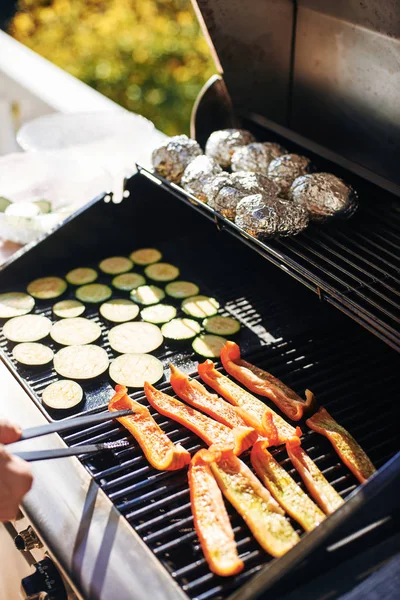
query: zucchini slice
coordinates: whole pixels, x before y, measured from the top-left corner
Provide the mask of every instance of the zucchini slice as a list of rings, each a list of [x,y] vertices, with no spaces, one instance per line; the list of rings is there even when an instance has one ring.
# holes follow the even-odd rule
[[[188,340],[193,338],[199,334],[201,330],[201,326],[198,322],[191,319],[185,318],[177,318],[170,321],[162,326],[161,331],[164,337],[171,340],[179,341]]]
[[[174,280],[178,277],[180,272],[178,268],[172,264],[159,262],[148,266],[144,270],[145,274],[148,278],[158,282],[168,282]]]
[[[63,279],[59,277],[42,277],[44,278],[39,278],[31,282],[27,287],[27,292],[35,298],[44,300],[51,299],[61,296],[67,288],[67,282]]]
[[[77,382],[70,380],[60,380],[51,384],[44,389],[42,395],[42,401],[50,408],[54,409],[67,410],[75,407],[83,400],[83,389]]]
[[[57,316],[61,318],[72,318],[81,316],[85,310],[85,306],[77,300],[70,299],[60,301],[53,305],[53,313]]]
[[[164,372],[163,365],[160,360],[153,356],[148,354],[124,354],[119,356],[111,362],[109,373],[110,377],[115,383],[129,387],[138,388],[142,388],[145,382],[153,384],[160,380],[163,376]]]
[[[99,325],[93,321],[82,317],[64,319],[57,322],[53,325],[50,334],[53,340],[57,343],[66,346],[91,344],[99,338],[101,334],[101,329]]]
[[[79,345],[77,346],[68,346],[58,351],[54,357],[54,367],[57,373],[62,377],[73,379],[83,380],[92,379],[97,377],[106,371],[109,365],[109,359],[106,351],[102,348],[96,345]]]
[[[26,342],[17,344],[13,349],[12,354],[15,360],[22,364],[30,366],[38,366],[45,365],[52,361],[54,354],[51,348],[41,343],[34,343]]]
[[[195,352],[201,356],[208,358],[218,358],[220,354],[223,347],[227,341],[225,338],[215,335],[203,334],[197,337],[196,337],[192,344],[192,347]]]
[[[110,287],[103,284],[99,284],[93,283],[91,284],[84,285],[76,289],[75,294],[76,298],[81,301],[87,303],[100,303],[105,301],[109,299],[112,295],[112,291]]]
[[[142,266],[152,264],[157,262],[161,260],[162,256],[161,252],[154,248],[144,248],[132,252],[130,255],[130,259],[135,263]]]
[[[110,330],[108,335],[110,344],[112,349],[121,354],[130,353],[149,353],[157,349],[163,342],[163,336],[159,328],[155,325],[149,323],[137,322],[129,322],[114,327]]]
[[[15,317],[6,322],[3,327],[3,333],[6,338],[7,339],[14,342],[32,342],[40,340],[44,338],[49,334],[52,327],[51,320],[46,317],[39,315],[31,315],[27,315]]]
[[[203,327],[206,332],[217,335],[226,336],[230,336],[234,335],[239,331],[241,326],[239,321],[235,318],[216,315],[208,318],[203,321]]]
[[[51,213],[52,209],[51,204],[48,200],[42,199],[41,200],[37,200],[33,202],[33,203],[39,207],[39,210],[41,214],[46,214]]]
[[[29,227],[32,225],[32,220],[40,214],[40,210],[38,206],[32,202],[15,202],[17,203],[12,203],[7,206],[4,213],[5,215],[5,220],[11,225],[15,227],[22,227],[20,228]]]
[[[186,299],[183,301],[181,306],[183,311],[184,312],[191,317],[196,318],[203,318],[214,316],[217,312],[220,306],[219,302],[214,298],[202,295],[198,295]]]
[[[176,308],[170,305],[162,304],[156,304],[142,309],[141,314],[142,319],[145,321],[156,324],[162,324],[167,322],[176,317],[177,312]]]
[[[6,293],[0,294],[0,318],[5,319],[25,315],[31,312],[35,305],[35,301],[33,297],[25,293],[19,292],[10,292]]]
[[[114,275],[124,273],[130,271],[133,267],[133,262],[129,258],[120,256],[115,256],[102,260],[99,264],[100,270],[107,274]]]
[[[199,287],[195,284],[191,282],[185,281],[173,281],[175,282],[168,283],[165,288],[166,293],[170,296],[177,299],[184,299],[193,296],[197,295],[199,292]]]
[[[95,269],[84,267],[76,268],[68,272],[66,276],[66,280],[73,285],[79,286],[87,284],[92,283],[98,278],[98,274]]]
[[[131,299],[136,302],[143,305],[151,305],[156,304],[163,300],[165,296],[165,292],[161,288],[151,285],[145,285],[137,288],[132,291],[130,295]]]
[[[12,204],[12,201],[4,197],[0,197],[0,212],[3,213],[4,213],[7,207]]]
[[[116,289],[124,291],[130,291],[139,287],[145,285],[146,281],[144,276],[140,274],[136,273],[126,273],[115,276],[112,281],[112,284]]]
[[[139,312],[139,307],[131,301],[127,299],[110,299],[101,305],[99,309],[100,314],[106,319],[112,322],[118,322],[120,323],[132,320],[136,318]]]

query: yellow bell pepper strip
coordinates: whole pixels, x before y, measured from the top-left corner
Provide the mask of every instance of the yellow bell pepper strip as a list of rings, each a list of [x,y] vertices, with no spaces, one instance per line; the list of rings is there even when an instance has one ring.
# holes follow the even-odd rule
[[[201,383],[194,379],[190,379],[187,375],[171,364],[170,367],[171,372],[170,381],[172,387],[177,395],[183,400],[195,408],[199,409],[214,419],[230,428],[239,427],[246,427],[247,425],[243,418],[236,413],[235,408],[220,398],[215,394],[211,394]]]
[[[316,527],[325,519],[325,515],[320,509],[307,495],[298,485],[287,472],[273,457],[267,449],[267,442],[264,440],[259,440],[253,447],[251,453],[251,463],[261,481],[284,510],[295,520],[302,526],[305,531],[311,531]]]
[[[268,491],[246,465],[236,457],[231,449],[216,446],[212,446],[209,451],[214,455],[214,460],[210,463],[212,471],[223,494],[242,517],[258,542],[266,552],[275,557],[281,556],[289,550],[299,541],[299,537],[289,522],[284,516],[284,512]]]
[[[174,444],[162,430],[154,420],[147,408],[130,398],[127,394],[127,387],[118,384],[115,389],[116,392],[109,402],[108,407],[109,411],[117,411],[125,409],[130,409],[134,411],[134,414],[124,417],[118,418],[118,421],[129,431],[139,444],[145,455],[149,463],[157,470],[177,470],[182,468],[190,462],[190,453],[179,444]]]
[[[234,405],[241,416],[248,426],[253,427],[261,436],[265,436],[270,433],[269,419],[272,418],[273,424],[276,428],[277,432],[274,442],[269,439],[270,445],[277,445],[284,444],[287,440],[296,435],[295,429],[280,416],[276,413],[263,402],[242,388],[217,370],[213,361],[207,359],[205,362],[198,365],[198,372],[202,380],[224,398]]]
[[[323,510],[326,514],[330,514],[339,508],[344,501],[341,497],[326,479],[315,463],[306,452],[302,449],[299,437],[295,436],[286,442],[286,447],[288,455],[292,463],[302,478],[310,494]]]
[[[287,416],[294,421],[300,420],[314,405],[314,395],[308,390],[306,390],[306,400],[304,400],[282,382],[271,374],[249,363],[241,358],[239,346],[235,342],[227,341],[221,351],[221,360],[225,370],[236,379],[246,386],[252,392],[268,398]]]
[[[220,443],[234,448],[235,454],[240,454],[251,446],[256,440],[258,436],[254,429],[247,427],[239,427],[232,429],[227,427],[172,397],[159,391],[146,381],[144,389],[147,398],[152,407],[160,413],[178,422],[193,432],[209,445],[216,443]]]
[[[207,459],[208,451],[203,449],[197,452],[192,459],[189,467],[188,476],[191,505],[195,528],[205,558],[211,571],[220,576],[232,576],[242,571],[245,565],[239,558],[232,528],[220,489],[213,475]]]
[[[318,411],[305,422],[312,429],[328,438],[337,453],[343,462],[360,482],[364,483],[376,470],[374,466],[364,451],[347,430],[337,423],[324,407],[320,407]]]

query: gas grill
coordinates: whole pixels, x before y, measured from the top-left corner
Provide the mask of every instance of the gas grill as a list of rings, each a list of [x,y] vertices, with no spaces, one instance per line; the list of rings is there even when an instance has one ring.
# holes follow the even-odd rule
[[[278,141],[293,152],[309,155],[318,168],[340,175],[360,192],[360,209],[350,221],[311,227],[298,237],[264,243],[254,239],[177,186],[138,165],[138,173],[126,182],[126,198],[118,205],[98,197],[43,240],[23,250],[0,270],[0,291],[21,290],[35,277],[64,274],[74,266],[96,266],[104,256],[127,255],[135,248],[155,246],[161,250],[166,261],[179,265],[182,278],[196,282],[203,293],[217,297],[224,313],[242,321],[240,344],[245,359],[274,374],[300,394],[308,387],[339,422],[352,433],[376,465],[378,473],[360,488],[326,439],[303,426],[303,446],[346,503],[311,533],[301,535],[301,542],[280,559],[272,559],[262,551],[238,514],[228,508],[244,570],[239,576],[223,579],[210,573],[192,524],[186,471],[158,472],[150,467],[129,433],[115,422],[70,432],[62,438],[68,446],[127,438],[129,446],[109,453],[80,459],[96,489],[102,490],[124,521],[124,550],[131,545],[149,565],[148,597],[153,599],[186,598],[205,600],[261,598],[266,592],[276,599],[315,576],[341,564],[365,549],[391,539],[399,527],[397,504],[400,480],[397,388],[398,352],[400,348],[398,284],[400,277],[399,245],[400,219],[397,177],[390,167],[381,168],[356,141],[346,149],[338,134],[327,149],[317,145],[327,138],[310,126],[308,139],[294,117],[299,87],[296,77],[296,48],[303,49],[304,37],[293,39],[292,31],[305,32],[308,17],[314,28],[318,13],[311,2],[298,2],[296,14],[291,2],[252,2],[245,8],[255,44],[245,41],[250,32],[240,26],[240,2],[198,2],[219,57],[230,94],[219,77],[214,78],[201,94],[192,119],[192,131],[202,145],[211,130],[236,123],[236,114],[244,115],[242,122],[259,140]],[[0,342],[4,362],[30,398],[48,419],[61,418],[41,405],[41,392],[58,377],[52,369],[26,370],[13,361],[10,344],[1,335]],[[196,378],[197,358],[189,348],[167,344],[154,354],[164,363],[165,375],[158,388],[173,396],[168,379],[169,361]],[[104,411],[113,389],[107,374],[84,385],[85,397],[81,412]],[[85,598],[107,598],[100,582],[87,583],[75,560],[63,560],[54,552],[66,575]],[[173,441],[182,443],[192,454],[204,445],[184,427],[150,410],[156,420]],[[144,597],[135,591],[135,578],[144,563],[124,563],[126,587],[119,588],[120,599]],[[107,339],[108,325],[89,307],[85,315],[101,324],[102,336],[98,343],[114,358]],[[302,486],[284,450],[277,448],[273,455]],[[336,3],[325,2],[328,8],[320,17],[337,27]],[[34,312],[51,316],[51,303],[40,302]],[[148,407],[142,390],[131,396]],[[268,69],[261,69],[267,45],[269,49]],[[46,540],[51,553],[52,532],[48,530]],[[346,25],[361,20],[350,14]],[[111,565],[114,578],[118,578],[118,565]],[[264,87],[273,81],[270,96]],[[251,69],[245,71],[242,53]],[[259,18],[268,9],[269,20]],[[88,500],[84,513],[93,510]],[[237,73],[244,77],[238,86]],[[366,28],[365,37],[375,32]]]

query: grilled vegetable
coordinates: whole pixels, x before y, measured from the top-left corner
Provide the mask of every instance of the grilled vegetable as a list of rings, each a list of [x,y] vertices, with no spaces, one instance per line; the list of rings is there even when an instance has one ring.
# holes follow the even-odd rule
[[[60,380],[51,384],[44,389],[42,396],[42,400],[49,408],[61,410],[67,410],[75,407],[83,400],[83,391],[81,386],[77,382],[70,380]]]
[[[92,379],[97,377],[106,371],[109,365],[109,359],[106,351],[102,348],[96,345],[80,345],[78,346],[70,346],[63,348],[56,353],[54,357],[54,368],[59,375],[66,378],[82,380]]]
[[[321,407],[311,418],[307,419],[306,424],[312,429],[328,438],[340,458],[358,480],[363,484],[376,470],[374,466],[366,454],[356,441],[346,429],[337,423],[325,408]]]
[[[118,384],[124,385],[128,387],[139,388],[143,387],[144,383],[147,381],[152,384],[160,380],[163,376],[164,372],[163,365],[160,360],[153,356],[148,354],[122,354],[112,361],[110,366],[109,373],[111,379]]]
[[[51,320],[43,316],[35,315],[26,315],[15,317],[6,322],[3,327],[3,333],[6,339],[15,342],[34,342],[45,338],[50,332],[52,325]]]
[[[110,299],[101,305],[99,309],[100,314],[106,319],[110,321],[119,323],[134,320],[139,313],[139,307],[131,301],[127,299]]]
[[[175,470],[180,469],[190,462],[190,454],[179,444],[175,444],[171,441],[154,420],[147,408],[128,397],[126,387],[118,384],[115,389],[116,393],[110,401],[108,407],[109,411],[117,411],[125,409],[130,409],[134,411],[134,414],[117,419],[132,435],[140,446],[150,464],[157,470]]]
[[[138,303],[146,306],[156,304],[160,302],[165,296],[165,292],[161,289],[155,286],[151,285],[144,285],[138,287],[131,292],[130,296],[132,300]]]
[[[130,291],[144,285],[146,281],[144,277],[140,274],[136,273],[124,273],[114,277],[112,281],[112,285],[117,289],[124,291]]]
[[[117,275],[129,271],[133,268],[133,262],[128,258],[120,256],[115,256],[102,260],[99,264],[100,270],[107,274],[113,275]]]
[[[232,576],[243,570],[244,564],[239,558],[232,528],[225,506],[222,495],[207,460],[208,451],[202,449],[193,456],[189,467],[188,476],[191,505],[195,529],[200,542],[203,553],[211,571],[220,576]]]
[[[144,386],[144,390],[147,398],[152,407],[160,413],[178,422],[188,428],[202,439],[209,445],[216,443],[220,443],[226,446],[233,447],[235,454],[240,454],[254,443],[257,437],[256,432],[251,428],[239,427],[232,430],[192,408],[173,398],[159,391],[150,384],[146,382]]]
[[[157,349],[163,342],[163,335],[158,327],[149,323],[135,322],[128,322],[114,327],[110,330],[108,335],[110,344],[113,349],[121,354],[130,353],[148,353]]]
[[[28,285],[27,290],[28,293],[35,298],[45,300],[55,298],[60,296],[64,293],[67,288],[67,283],[62,279],[58,277],[42,277],[44,278],[39,278],[33,281]]]
[[[75,294],[76,298],[81,301],[86,303],[93,304],[101,303],[109,299],[112,295],[112,291],[110,287],[106,285],[102,284],[92,283],[77,288]]]
[[[141,316],[143,320],[151,323],[158,324],[162,324],[172,320],[177,314],[176,308],[170,305],[162,304],[158,304],[156,305],[149,306],[141,310]]]
[[[218,310],[220,305],[218,301],[214,298],[202,295],[198,295],[196,296],[192,296],[186,299],[182,303],[182,309],[185,313],[191,317],[201,319],[212,316],[216,314]]]
[[[310,494],[323,510],[327,514],[331,514],[343,504],[343,499],[329,483],[324,476],[315,463],[301,447],[301,441],[296,435],[287,441],[286,446],[288,455],[292,463],[302,478]]]
[[[15,202],[17,203],[12,203],[6,207],[4,214],[5,214],[5,220],[9,223],[15,227],[30,227],[32,224],[32,220],[40,214],[40,210],[38,206],[32,202]]]
[[[48,200],[42,199],[41,200],[37,200],[33,202],[36,206],[37,205],[41,214],[47,214],[51,212],[52,208],[51,209],[51,204]]]
[[[78,317],[83,314],[85,310],[85,306],[81,302],[77,300],[70,299],[60,301],[55,304],[52,309],[55,315],[61,318],[73,318]]]
[[[253,447],[251,453],[251,463],[261,481],[270,492],[275,499],[289,515],[301,525],[306,531],[310,531],[319,525],[324,520],[325,516],[315,503],[309,498],[280,464],[274,459],[267,449],[268,442],[265,440],[259,440]]]
[[[191,319],[185,318],[176,318],[162,326],[161,330],[164,337],[171,340],[180,341],[191,339],[200,333],[201,327],[198,322]]]
[[[210,464],[212,471],[223,494],[242,517],[258,542],[266,552],[276,557],[281,556],[289,550],[299,541],[299,537],[285,517],[283,511],[267,490],[244,463],[233,454],[232,450],[216,446],[211,448],[210,452],[214,455],[214,459]]]
[[[4,197],[0,197],[0,213],[4,213],[7,207],[12,204],[12,201]]]
[[[165,290],[168,295],[176,299],[184,299],[193,296],[197,295],[199,292],[199,288],[196,284],[186,281],[174,281],[166,285]]]
[[[208,334],[202,334],[193,341],[192,346],[193,350],[198,354],[206,358],[218,358],[227,340],[224,338],[219,336]]]
[[[314,402],[313,394],[307,390],[306,395],[307,400],[305,401],[282,382],[269,373],[241,359],[239,346],[235,342],[228,341],[225,345],[221,352],[221,360],[224,367],[227,372],[253,392],[266,397],[273,401],[283,413],[293,420],[297,421],[303,417],[303,414],[310,410]]]
[[[0,318],[5,319],[25,315],[31,312],[35,305],[35,301],[33,297],[27,294],[20,292],[10,292],[6,293],[0,294]]]
[[[177,278],[180,272],[178,268],[173,265],[166,263],[158,262],[158,263],[150,265],[145,268],[145,274],[148,278],[158,282],[169,282]]]
[[[39,366],[47,364],[53,360],[53,356],[54,354],[52,349],[40,343],[32,343],[28,342],[18,344],[14,347],[12,352],[14,359],[23,364],[30,366]]]
[[[53,340],[57,343],[65,346],[90,344],[99,338],[101,334],[101,329],[99,325],[93,321],[82,317],[59,320],[52,327],[50,334]]]
[[[236,334],[240,329],[240,323],[237,319],[230,317],[226,317],[217,315],[212,317],[208,318],[203,321],[203,326],[206,332],[217,335],[222,336],[231,336]]]
[[[87,284],[92,283],[98,278],[98,273],[94,269],[90,268],[83,267],[81,268],[77,268],[70,271],[66,274],[66,279],[70,284],[74,285],[79,286]]]
[[[152,248],[146,248],[140,249],[135,251],[130,254],[130,259],[135,263],[142,266],[152,264],[157,262],[161,260],[162,256],[161,252],[159,250]]]
[[[247,425],[253,427],[260,435],[265,436],[270,433],[270,423],[268,420],[269,415],[277,432],[277,438],[275,441],[278,445],[283,443],[295,434],[295,429],[265,404],[257,398],[239,386],[234,382],[216,370],[214,363],[210,359],[198,365],[198,371],[202,380],[219,394],[235,406]]]
[[[170,363],[170,369],[171,373],[170,380],[171,385],[175,393],[183,400],[192,406],[204,412],[217,421],[231,428],[238,427],[246,427],[246,423],[238,414],[232,406],[214,394],[209,393],[203,385],[198,381],[190,378],[176,367]]]

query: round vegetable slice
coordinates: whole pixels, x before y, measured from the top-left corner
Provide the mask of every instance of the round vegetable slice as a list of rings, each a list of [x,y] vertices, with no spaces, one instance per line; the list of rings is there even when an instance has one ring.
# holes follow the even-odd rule
[[[98,277],[98,274],[96,270],[91,268],[85,267],[76,268],[68,272],[66,276],[66,279],[70,284],[79,286],[91,283],[95,281]]]
[[[118,357],[111,363],[109,371],[110,378],[118,384],[130,387],[139,388],[143,387],[145,382],[153,384],[162,378],[164,373],[163,364],[153,355],[139,353],[141,354],[124,354]]]
[[[82,317],[63,319],[55,323],[52,328],[50,334],[53,340],[59,344],[67,346],[90,344],[99,338],[101,334],[101,329],[99,325],[93,321]]]
[[[129,258],[120,256],[116,256],[114,257],[106,258],[99,263],[99,267],[104,273],[108,274],[115,275],[126,272],[131,270],[133,266],[133,262]]]
[[[111,299],[101,305],[99,309],[100,314],[105,318],[110,321],[115,322],[123,322],[130,321],[136,318],[139,312],[139,308],[136,304],[131,301],[127,299]]]
[[[204,357],[209,358],[218,358],[220,354],[223,347],[227,341],[225,338],[219,336],[207,334],[203,334],[194,339],[192,344],[193,350],[198,354]]]
[[[49,408],[56,409],[67,410],[75,407],[82,401],[83,395],[83,389],[77,382],[70,380],[59,380],[46,387],[43,391],[42,400]]]
[[[156,304],[142,309],[141,314],[142,319],[145,321],[156,324],[160,324],[165,323],[176,317],[176,308],[170,305],[160,304]]]
[[[37,200],[33,202],[33,203],[39,207],[39,210],[41,214],[46,214],[51,213],[52,207],[51,208],[51,204],[48,200],[42,199],[41,200]]]
[[[35,298],[44,300],[49,299],[55,298],[61,296],[65,291],[67,287],[66,281],[58,277],[42,277],[44,278],[39,278],[33,281],[28,285],[27,290],[28,293]]]
[[[6,322],[3,328],[3,333],[6,338],[7,339],[14,342],[33,342],[45,338],[50,332],[52,325],[51,321],[47,317],[36,315],[25,315],[21,316],[15,317]]]
[[[130,255],[130,259],[135,263],[139,265],[147,265],[155,263],[161,260],[162,256],[161,252],[154,248],[144,248],[132,252]]]
[[[33,297],[25,293],[19,292],[10,292],[6,293],[0,294],[0,318],[10,318],[25,315],[33,310],[35,303],[35,301]]]
[[[171,264],[158,262],[160,263],[153,264],[146,267],[144,271],[147,277],[158,282],[166,282],[174,280],[178,277],[180,272],[178,268]]]
[[[112,285],[116,288],[123,291],[130,291],[139,287],[146,283],[145,277],[143,275],[136,273],[125,273],[115,276],[112,281]]]
[[[165,293],[161,288],[151,285],[145,285],[137,288],[131,292],[130,296],[132,300],[140,304],[145,305],[150,305],[155,304],[161,301],[165,297]]]
[[[29,342],[17,344],[12,351],[14,359],[23,364],[31,366],[38,366],[47,364],[53,360],[54,353],[52,349],[42,343]]]
[[[77,288],[75,294],[77,299],[83,302],[90,303],[98,303],[103,302],[109,299],[112,295],[112,291],[110,287],[104,284],[100,284],[92,283]]]
[[[178,341],[191,339],[200,333],[201,327],[199,323],[191,319],[185,318],[178,318],[170,321],[164,325],[161,329],[162,334],[165,338]]]
[[[81,380],[91,379],[97,377],[106,371],[109,365],[109,359],[106,351],[102,348],[96,345],[79,345],[77,346],[70,346],[63,348],[56,353],[54,357],[54,367],[57,373],[62,377]]]
[[[225,336],[230,336],[236,334],[240,329],[240,322],[236,319],[231,317],[227,317],[216,315],[208,318],[203,321],[203,326],[206,332],[213,334]]]
[[[71,299],[59,301],[55,304],[52,309],[55,315],[61,318],[70,318],[79,317],[85,311],[85,307],[82,303],[77,300]]]
[[[149,323],[135,322],[137,323],[129,322],[113,327],[109,332],[109,341],[112,348],[116,351],[122,354],[129,353],[148,353],[157,349],[163,342],[163,336],[159,328],[155,325]]]
[[[204,318],[212,316],[216,314],[218,310],[220,305],[218,301],[214,298],[202,295],[198,295],[185,299],[182,303],[182,310],[187,314],[192,317],[197,318]]]
[[[170,296],[177,299],[184,299],[193,296],[197,295],[199,292],[199,287],[195,284],[191,282],[185,281],[175,281],[168,284],[165,288],[166,293]]]

